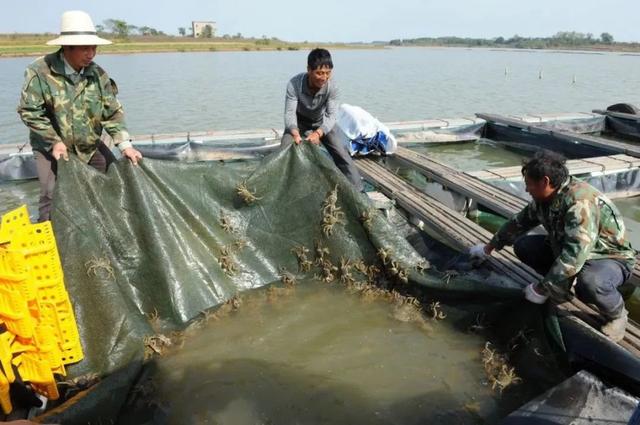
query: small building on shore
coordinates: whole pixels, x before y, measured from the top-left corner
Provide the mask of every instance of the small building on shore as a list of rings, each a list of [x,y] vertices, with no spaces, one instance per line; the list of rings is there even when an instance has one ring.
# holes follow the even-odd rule
[[[210,36],[214,38],[216,31],[216,23],[212,21],[192,21],[193,38],[196,38],[206,36],[208,31],[207,27],[211,28]]]

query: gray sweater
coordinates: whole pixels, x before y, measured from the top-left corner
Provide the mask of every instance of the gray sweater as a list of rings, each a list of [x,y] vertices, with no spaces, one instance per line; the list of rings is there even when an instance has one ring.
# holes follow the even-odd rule
[[[328,134],[333,128],[335,124],[338,107],[338,89],[333,79],[329,79],[325,85],[314,95],[309,89],[307,73],[300,73],[292,78],[287,85],[285,104],[285,130],[290,131],[296,129],[303,131],[320,128],[324,134]]]

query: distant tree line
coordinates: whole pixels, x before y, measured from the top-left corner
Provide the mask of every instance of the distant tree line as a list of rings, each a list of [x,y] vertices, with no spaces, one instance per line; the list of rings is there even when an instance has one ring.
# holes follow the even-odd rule
[[[96,25],[97,32],[104,34],[109,34],[118,38],[125,38],[138,35],[147,36],[167,36],[164,32],[148,26],[140,26],[132,25],[123,20],[115,19],[108,19],[103,21],[103,25]],[[239,32],[235,34],[225,34],[216,38],[227,40],[253,40],[260,45],[269,45],[272,43],[278,43],[283,41],[275,37],[268,38],[265,34],[261,38],[245,37]],[[193,37],[193,29],[190,25],[189,27],[177,27],[178,34],[183,37]],[[206,25],[199,36],[201,38],[214,38],[214,32],[211,25]]]
[[[162,36],[166,35],[164,32],[148,26],[140,26],[132,25],[123,20],[115,19],[105,19],[102,25],[96,25],[97,32],[102,33],[108,33],[114,35],[119,38],[126,38],[132,35],[153,36]]]
[[[536,49],[572,47],[586,47],[596,45],[615,45],[614,38],[610,33],[604,32],[598,37],[594,37],[593,33],[583,33],[572,31],[560,32],[550,37],[523,37],[516,35],[510,38],[498,37],[489,39],[483,38],[443,37],[426,37],[410,39],[394,39],[388,43],[393,46],[427,46],[431,45],[436,46],[475,46],[523,48]]]

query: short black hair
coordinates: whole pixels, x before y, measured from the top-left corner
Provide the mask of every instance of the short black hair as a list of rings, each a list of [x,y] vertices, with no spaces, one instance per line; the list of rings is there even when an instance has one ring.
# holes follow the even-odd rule
[[[566,166],[566,159],[560,154],[546,150],[540,150],[534,154],[533,158],[527,159],[523,161],[522,171],[522,175],[536,181],[540,181],[547,175],[553,188],[558,188],[569,177],[569,172]]]
[[[307,62],[309,69],[313,70],[324,67],[328,67],[329,69],[333,69],[333,64],[330,52],[328,50],[320,48],[316,48],[309,53]]]

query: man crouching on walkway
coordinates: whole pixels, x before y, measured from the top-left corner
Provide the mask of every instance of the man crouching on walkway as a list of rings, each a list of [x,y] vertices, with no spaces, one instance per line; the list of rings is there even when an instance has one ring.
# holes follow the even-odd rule
[[[291,79],[287,86],[285,102],[285,131],[281,143],[283,148],[295,143],[300,145],[304,140],[316,145],[323,144],[333,159],[334,163],[359,191],[363,191],[363,185],[361,177],[346,147],[341,142],[335,131],[336,118],[338,109],[338,90],[336,84],[331,78],[333,63],[329,51],[318,48],[309,53],[307,63],[307,72],[298,74]]]
[[[627,313],[622,296],[617,289],[630,277],[635,263],[635,252],[627,238],[625,227],[619,210],[609,199],[589,184],[570,177],[563,157],[550,152],[538,152],[533,158],[525,163],[522,168],[526,189],[533,199],[524,209],[503,225],[488,244],[474,246],[470,251],[471,257],[486,258],[494,249],[498,250],[507,245],[514,245],[514,251],[518,258],[544,276],[541,282],[529,285],[525,290],[525,297],[531,302],[542,304],[551,296],[557,299],[566,299],[573,286],[576,296],[582,301],[596,306],[607,321],[601,328],[603,333],[616,342],[623,339],[627,322]],[[526,235],[527,232],[541,223],[548,235]]]

